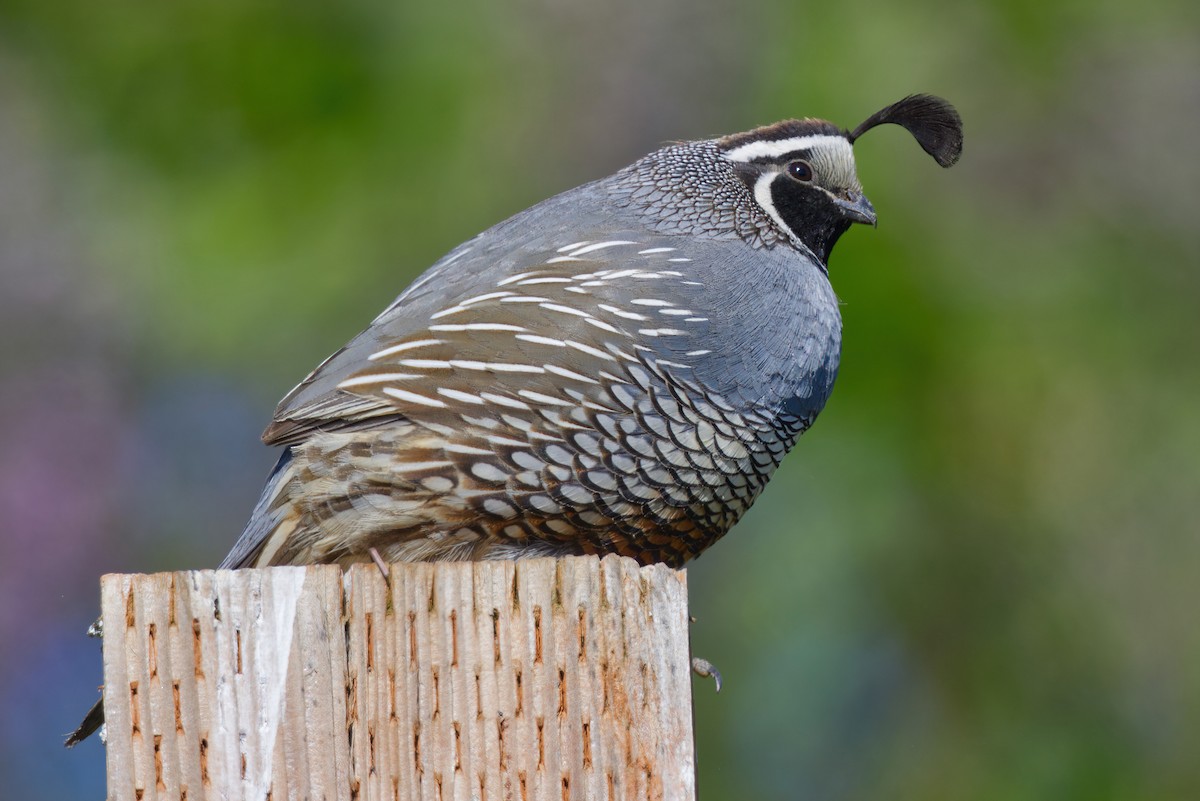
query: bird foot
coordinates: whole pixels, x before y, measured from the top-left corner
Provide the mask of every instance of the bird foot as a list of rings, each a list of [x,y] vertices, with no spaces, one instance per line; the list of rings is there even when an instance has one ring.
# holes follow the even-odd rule
[[[692,657],[691,663],[692,671],[697,675],[703,678],[714,678],[716,692],[720,692],[722,685],[722,676],[718,669],[710,662],[702,658],[696,657]]]

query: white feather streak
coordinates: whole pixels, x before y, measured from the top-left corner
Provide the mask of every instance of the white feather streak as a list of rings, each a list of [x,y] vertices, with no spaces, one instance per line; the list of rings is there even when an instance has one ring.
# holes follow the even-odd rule
[[[428,406],[435,408],[445,408],[446,404],[442,401],[412,392],[394,387],[386,386],[381,389],[385,394],[402,401]]]
[[[376,360],[402,352],[422,347],[442,344],[444,342],[439,339],[423,339],[419,340],[399,343],[380,350],[370,355],[367,360]]]
[[[480,395],[486,400],[495,404],[512,408],[524,410],[530,410],[529,406],[523,402],[509,397],[493,393],[484,392]]]
[[[444,360],[422,359],[406,359],[398,361],[400,365],[417,369],[450,369],[452,366],[451,362]]]
[[[347,378],[338,384],[336,388],[343,389],[367,385],[389,383],[395,381],[409,380],[422,377],[418,375],[409,373],[394,373],[387,373],[371,374]]]
[[[598,304],[598,308],[623,318],[638,321],[645,321],[650,319],[646,316],[638,313],[626,311],[607,304]]]
[[[483,405],[484,401],[478,396],[468,393],[450,388],[437,388],[438,394],[451,399],[472,404]]]
[[[607,353],[591,346],[571,340],[566,340],[567,345],[580,351],[608,361],[616,361],[613,357]]]
[[[603,249],[621,245],[633,245],[638,243],[626,240],[610,240],[612,241],[599,242],[584,246],[568,253],[571,256],[578,256]]]
[[[541,303],[540,306],[545,309],[561,313],[584,317],[590,317],[591,315],[584,311],[570,307],[554,303]]]
[[[448,453],[454,453],[470,455],[493,455],[492,450],[482,449],[459,443],[447,443],[441,449]]]
[[[567,401],[530,390],[519,390],[517,394],[536,403],[569,407],[575,405]]]
[[[528,271],[511,276],[510,276],[497,282],[497,286],[503,286],[537,275],[540,271]]]
[[[568,369],[560,367],[556,365],[547,364],[543,366],[547,372],[563,377],[595,385],[600,382],[590,377]]]
[[[469,323],[465,324],[445,324],[431,325],[428,330],[439,332],[495,331],[526,331],[524,327],[510,324],[496,323]]]
[[[538,344],[560,347],[565,347],[566,343],[562,340],[533,334],[517,334],[515,338],[522,341]]]

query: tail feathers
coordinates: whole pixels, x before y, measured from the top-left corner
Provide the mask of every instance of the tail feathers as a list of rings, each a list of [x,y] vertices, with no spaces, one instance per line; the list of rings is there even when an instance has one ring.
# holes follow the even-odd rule
[[[235,545],[220,565],[219,569],[233,569],[270,563],[271,558],[286,540],[288,535],[297,525],[286,496],[287,486],[293,474],[291,447],[287,448],[276,464],[249,521]],[[104,725],[105,718],[102,698],[90,710],[76,729],[65,740],[66,747],[73,747],[90,736]],[[96,623],[88,633],[98,629]]]
[[[64,745],[69,748],[78,744],[90,736],[98,729],[103,726],[105,721],[103,699],[101,699],[92,707],[74,732],[69,735],[65,741]]]
[[[274,554],[284,542],[287,532],[295,527],[297,521],[288,519],[291,511],[291,505],[286,497],[288,486],[294,474],[291,448],[286,448],[273,469],[249,520],[237,542],[219,566],[219,569],[234,569],[270,565]]]

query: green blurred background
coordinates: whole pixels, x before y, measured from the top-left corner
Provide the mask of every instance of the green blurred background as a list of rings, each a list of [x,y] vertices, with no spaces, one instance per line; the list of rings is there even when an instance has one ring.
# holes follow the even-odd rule
[[[102,748],[94,740],[70,753],[58,746],[101,680],[98,646],[81,635],[98,607],[98,574],[214,566],[236,537],[275,455],[256,441],[277,399],[451,246],[541,198],[616,169],[667,140],[713,136],[792,116],[819,115],[848,126],[911,91],[942,93],[960,107],[968,135],[961,165],[943,173],[896,127],[873,132],[857,146],[860,176],[882,219],[878,230],[854,229],[832,257],[846,328],[841,377],[829,407],[741,526],[690,568],[695,649],[725,672],[726,690],[696,684],[699,785],[705,799],[1194,799],[1200,796],[1200,240],[1200,6],[1192,0],[949,3],[527,0],[449,4],[184,1],[170,3],[4,0],[0,12],[0,763],[5,798],[103,798]]]

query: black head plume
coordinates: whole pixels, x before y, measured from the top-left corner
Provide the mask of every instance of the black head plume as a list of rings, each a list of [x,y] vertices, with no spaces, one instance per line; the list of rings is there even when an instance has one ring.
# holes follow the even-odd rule
[[[962,121],[958,113],[950,103],[936,96],[919,94],[909,96],[873,114],[847,136],[851,144],[864,133],[872,128],[885,123],[892,123],[902,126],[911,133],[925,151],[943,167],[948,167],[954,164],[961,154],[963,141]]]

